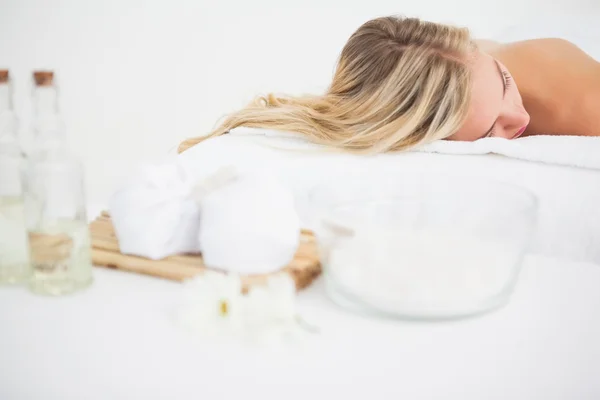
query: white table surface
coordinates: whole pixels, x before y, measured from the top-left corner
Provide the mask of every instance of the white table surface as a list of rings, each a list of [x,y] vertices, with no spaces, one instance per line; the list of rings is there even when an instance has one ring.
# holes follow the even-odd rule
[[[88,400],[147,399],[231,399],[245,397],[266,399],[472,399],[599,399],[600,393],[600,265],[559,261],[532,257],[527,260],[510,305],[484,316],[460,321],[438,323],[406,322],[373,319],[348,313],[334,305],[325,297],[322,279],[298,296],[299,308],[304,318],[320,328],[320,332],[302,347],[277,352],[253,349],[224,348],[196,339],[181,331],[171,322],[169,313],[180,298],[180,284],[118,271],[96,268],[94,285],[82,293],[59,298],[38,297],[22,288],[0,288],[0,399]]]

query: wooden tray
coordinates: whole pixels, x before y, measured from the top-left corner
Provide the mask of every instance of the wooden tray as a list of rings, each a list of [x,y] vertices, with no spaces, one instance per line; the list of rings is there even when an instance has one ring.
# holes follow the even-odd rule
[[[202,273],[207,269],[200,254],[188,254],[172,256],[159,260],[153,260],[141,257],[121,254],[119,248],[118,241],[108,212],[104,212],[90,224],[90,230],[92,245],[92,259],[95,266],[112,268],[132,272],[178,281],[182,281]],[[297,289],[302,289],[310,285],[321,273],[321,265],[318,256],[316,242],[313,234],[309,231],[302,230],[298,250],[290,264],[281,269],[290,274],[296,282]],[[250,286],[264,283],[269,275],[251,275],[242,277],[242,283],[245,291]]]

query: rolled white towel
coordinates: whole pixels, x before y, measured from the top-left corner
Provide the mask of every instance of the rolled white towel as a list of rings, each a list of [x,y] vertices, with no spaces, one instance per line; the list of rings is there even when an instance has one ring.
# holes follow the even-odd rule
[[[219,168],[208,174],[193,173],[177,162],[147,166],[128,184],[116,192],[111,199],[109,208],[122,253],[154,259],[159,259],[176,254],[201,251],[205,265],[212,268],[250,275],[268,273],[281,269],[292,260],[299,244],[300,220],[296,211],[293,194],[273,176],[265,172],[243,173],[232,167]]]
[[[275,176],[267,173],[245,172],[233,169],[225,169],[218,172],[209,184],[210,188],[202,187],[201,194],[198,198],[202,215],[198,240],[205,265],[209,267],[244,274],[262,274],[277,271],[289,263],[293,258],[299,244],[300,228],[300,219],[296,211],[293,193],[277,180]]]
[[[175,254],[199,251],[197,236],[200,220],[200,210],[192,194],[197,181],[177,162],[145,166],[129,183],[114,193],[109,203],[109,210],[122,253],[154,259],[159,259]]]

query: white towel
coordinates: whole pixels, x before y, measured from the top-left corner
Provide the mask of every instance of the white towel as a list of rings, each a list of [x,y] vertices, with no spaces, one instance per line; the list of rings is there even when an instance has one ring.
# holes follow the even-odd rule
[[[338,180],[352,179],[354,171],[369,171],[375,180],[382,173],[413,171],[418,172],[425,171],[498,180],[526,187],[538,196],[540,203],[538,230],[532,248],[534,253],[580,261],[600,262],[600,150],[600,138],[544,136],[518,139],[511,141],[491,138],[471,143],[440,143],[418,151],[383,154],[371,157],[329,152],[308,143],[297,134],[282,134],[265,130],[242,128],[233,133],[208,140],[179,155],[178,160],[197,175],[205,175],[224,165],[234,165],[243,170],[266,170],[276,174],[293,191],[303,227],[311,229],[310,192],[316,185],[324,180],[334,183]]]
[[[297,249],[300,231],[300,221],[295,208],[293,194],[271,174],[266,171],[260,174],[242,173],[229,165],[206,174],[209,169],[188,169],[176,160],[168,162],[146,165],[111,196],[109,208],[122,253],[155,259],[161,259],[171,255],[201,251],[205,265],[212,268],[251,275],[269,273],[280,269],[292,260]]]
[[[554,165],[576,167],[596,170],[600,170],[600,137],[561,135],[537,135],[510,140],[502,138],[488,137],[471,142],[440,140],[413,150],[411,152],[418,152],[457,155],[476,155],[495,154],[521,160],[545,163]],[[268,137],[273,141],[273,146],[283,149],[323,149],[323,147],[312,144],[299,134],[247,128],[238,128],[234,135],[245,136],[254,136],[259,142],[262,135]]]
[[[486,138],[471,142],[448,141],[444,140],[431,143],[415,151],[446,154],[471,155],[496,154],[518,159],[557,165],[585,168],[600,170],[600,137],[540,135],[538,136],[524,137],[512,140],[500,138]]]
[[[109,209],[122,253],[156,259],[160,259],[175,254],[200,251],[197,239],[200,221],[200,209],[193,196],[195,186],[198,182],[190,173],[176,163],[148,164],[136,171],[127,183],[114,192],[109,203]]]

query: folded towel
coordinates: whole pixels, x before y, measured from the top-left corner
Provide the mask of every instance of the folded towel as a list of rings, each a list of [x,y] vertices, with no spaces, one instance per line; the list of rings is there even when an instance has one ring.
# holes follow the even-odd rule
[[[517,159],[548,164],[600,170],[600,137],[561,135],[537,135],[510,140],[502,138],[489,137],[470,142],[440,140],[413,150],[412,152],[418,152],[457,155],[476,155],[495,154]],[[313,150],[320,149],[327,150],[322,146],[314,145],[300,135],[292,133],[248,128],[239,128],[233,134],[237,136],[251,136],[261,143],[260,137],[268,137],[271,143],[262,142],[283,150]]]
[[[196,174],[204,175],[224,165],[234,165],[242,170],[265,170],[275,174],[293,191],[303,227],[311,230],[311,191],[324,180],[334,184],[345,179],[352,179],[354,172],[369,171],[375,180],[383,173],[412,171],[419,172],[425,171],[498,180],[527,188],[537,195],[540,202],[538,229],[531,249],[534,253],[580,261],[600,262],[600,177],[600,138],[547,136],[521,138],[513,141],[491,138],[471,143],[438,143],[418,151],[381,154],[370,158],[341,152],[331,152],[309,143],[297,134],[282,134],[265,130],[242,128],[232,134],[210,139],[178,155],[178,161]]]
[[[199,199],[201,218],[198,240],[205,265],[211,268],[250,275],[271,273],[281,269],[293,259],[299,244],[300,236],[300,220],[295,208],[293,193],[272,174],[265,171],[261,173],[240,172],[237,168],[228,168],[217,171],[213,176],[228,175],[232,178],[215,188],[207,188]]]
[[[133,174],[132,178],[112,195],[109,204],[109,208],[122,253],[156,259],[160,259],[174,254],[200,251],[197,238],[200,221],[200,209],[194,197],[194,190],[198,181],[186,170],[175,163],[165,163],[145,166],[138,172]]]
[[[600,137],[540,135],[511,140],[491,137],[482,139],[472,142],[465,142],[441,140],[422,147],[416,151],[446,154],[458,154],[462,155],[479,154],[496,154],[518,159],[557,165],[570,166],[600,170]]]

